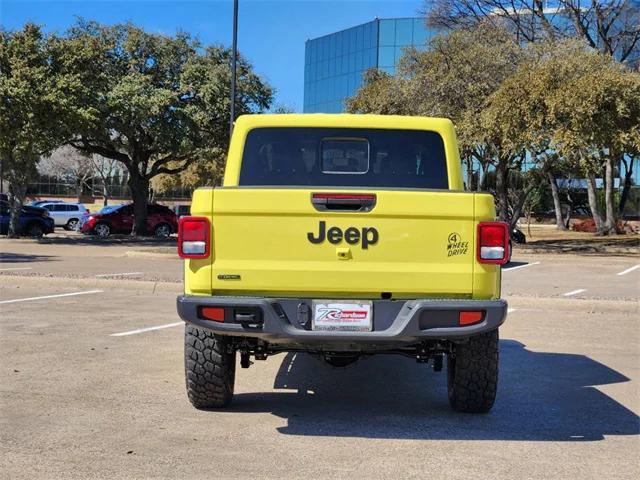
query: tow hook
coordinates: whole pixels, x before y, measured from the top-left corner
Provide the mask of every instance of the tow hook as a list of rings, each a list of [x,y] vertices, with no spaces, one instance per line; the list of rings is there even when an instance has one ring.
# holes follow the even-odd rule
[[[444,354],[440,353],[441,354],[436,354],[433,358],[433,371],[438,372],[442,371],[443,365],[443,360]]]
[[[416,356],[416,361],[419,363],[428,363],[430,356],[429,352],[428,351],[424,345],[422,345],[417,349]]]
[[[240,352],[241,360],[241,367],[245,369],[251,367],[249,366],[253,364],[254,363],[250,361],[250,353],[247,351],[242,351]]]

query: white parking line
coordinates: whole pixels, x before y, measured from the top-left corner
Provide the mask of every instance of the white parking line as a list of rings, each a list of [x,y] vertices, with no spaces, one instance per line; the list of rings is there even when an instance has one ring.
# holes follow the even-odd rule
[[[512,308],[508,308],[508,312],[506,313],[511,313],[516,311],[518,309]]]
[[[631,272],[635,270],[640,268],[640,264],[629,268],[621,272],[617,273],[618,276],[626,275],[626,274]]]
[[[184,325],[184,322],[176,322],[174,323],[144,328],[128,331],[116,333],[109,335],[115,337],[132,335],[140,333],[168,328],[175,327],[175,326]]]
[[[503,268],[502,271],[505,272],[515,270],[522,268],[528,267],[540,264],[540,262],[532,262],[534,263],[530,263],[513,267],[507,268]]]
[[[128,272],[124,273],[118,273],[100,274],[94,276],[96,277],[105,277],[126,276],[136,276],[143,275],[143,272]]]
[[[85,291],[62,294],[50,295],[45,296],[16,299],[0,301],[0,304],[5,304],[21,302],[37,300],[56,298],[75,296],[82,295],[98,293],[102,293],[104,290],[93,290],[89,291]]]
[[[0,271],[8,271],[25,270],[29,270],[33,268],[31,267],[14,267],[12,268],[4,268],[0,269]]]
[[[586,289],[578,289],[562,294],[562,296],[572,296],[586,291]]]

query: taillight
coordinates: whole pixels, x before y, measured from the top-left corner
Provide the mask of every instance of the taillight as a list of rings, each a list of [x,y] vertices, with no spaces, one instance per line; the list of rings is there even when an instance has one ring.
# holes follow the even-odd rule
[[[225,318],[225,312],[224,308],[220,307],[202,307],[200,311],[201,317],[218,322],[224,322]]]
[[[482,222],[478,224],[477,234],[477,260],[481,263],[504,265],[508,260],[508,249],[509,239],[508,224],[504,222]]]
[[[484,311],[461,311],[459,314],[459,325],[462,326],[470,325],[481,322],[484,315]]]
[[[205,217],[198,217],[184,216],[179,220],[178,227],[178,254],[181,258],[190,259],[199,259],[208,258],[210,251],[210,227],[209,220]]]

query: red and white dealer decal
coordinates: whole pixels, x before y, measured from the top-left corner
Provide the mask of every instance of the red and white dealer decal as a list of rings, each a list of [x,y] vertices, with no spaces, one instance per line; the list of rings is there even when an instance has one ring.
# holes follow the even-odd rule
[[[313,330],[322,330],[329,331],[333,330],[350,331],[372,331],[372,302],[347,302],[315,301],[313,309],[314,313],[312,326]]]

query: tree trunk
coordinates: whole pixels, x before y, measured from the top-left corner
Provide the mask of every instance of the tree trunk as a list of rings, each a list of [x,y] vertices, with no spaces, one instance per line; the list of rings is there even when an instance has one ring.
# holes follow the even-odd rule
[[[508,199],[508,188],[507,183],[508,169],[503,161],[500,160],[496,168],[496,189],[497,211],[497,216],[499,221],[509,222]]]
[[[587,180],[587,189],[589,205],[591,210],[593,219],[595,223],[596,229],[598,234],[602,234],[604,226],[602,216],[600,212],[597,199],[596,182],[595,173],[589,173]]]
[[[477,191],[485,191],[486,189],[486,180],[489,163],[485,161],[481,163],[481,164],[479,172],[479,176],[477,186]]]
[[[510,221],[509,228],[510,235],[516,227],[519,219],[522,213],[524,205],[528,197],[533,190],[533,187],[528,187],[530,188],[526,189],[517,202],[513,209],[513,215]]]
[[[130,189],[134,207],[134,226],[131,235],[147,235],[147,210],[149,191],[149,180],[135,172],[130,172],[128,183]]]
[[[563,221],[563,215],[558,186],[557,181],[554,174],[550,170],[547,173],[551,189],[554,206],[555,215],[556,221],[556,226],[558,230],[566,230],[565,225]]]
[[[622,217],[624,213],[624,211],[632,184],[633,168],[634,158],[631,158],[628,163],[625,161],[625,174],[623,190],[621,196],[618,212],[619,216]]]
[[[24,200],[26,196],[27,186],[13,182],[9,184],[10,214],[10,218],[8,232],[8,238],[17,238],[19,235],[19,219],[22,206],[24,204]]]
[[[104,183],[103,186],[103,205],[104,207],[108,206],[109,194],[108,189]]]
[[[606,215],[604,228],[605,234],[616,233],[616,224],[617,222],[614,201],[614,182],[613,175],[614,177],[613,155],[608,155],[605,164],[605,211]]]

